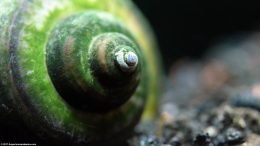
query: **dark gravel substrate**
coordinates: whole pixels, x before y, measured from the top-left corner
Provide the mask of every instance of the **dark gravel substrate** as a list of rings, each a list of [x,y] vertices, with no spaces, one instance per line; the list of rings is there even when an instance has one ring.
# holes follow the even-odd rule
[[[203,59],[199,61],[184,59],[174,64],[168,77],[167,87],[163,93],[161,105],[160,115],[158,119],[152,122],[142,123],[136,130],[136,134],[128,142],[130,146],[260,146],[260,54],[260,34],[254,34],[238,40],[228,39],[223,43],[216,45],[208,55]]]

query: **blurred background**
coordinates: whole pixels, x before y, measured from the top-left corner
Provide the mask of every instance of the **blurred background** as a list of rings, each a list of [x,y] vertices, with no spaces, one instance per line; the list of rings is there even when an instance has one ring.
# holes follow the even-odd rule
[[[184,57],[195,59],[199,58],[205,54],[209,49],[224,39],[230,37],[237,39],[244,37],[259,30],[260,24],[260,7],[257,1],[220,1],[192,0],[134,0],[134,1],[144,14],[154,29],[161,51],[166,71],[169,71],[170,65],[177,60]]]

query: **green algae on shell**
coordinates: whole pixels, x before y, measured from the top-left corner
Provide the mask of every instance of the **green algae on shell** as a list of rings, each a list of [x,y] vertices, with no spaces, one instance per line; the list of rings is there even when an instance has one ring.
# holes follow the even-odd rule
[[[37,0],[33,1],[25,0],[15,0],[11,1],[3,0],[0,3],[0,34],[0,60],[1,96],[0,101],[1,105],[4,103],[10,108],[18,113],[29,127],[43,134],[56,140],[60,139],[81,143],[90,143],[95,141],[106,140],[112,137],[122,135],[134,127],[139,120],[144,108],[148,107],[148,115],[154,112],[156,102],[155,98],[157,95],[160,69],[154,42],[151,33],[142,16],[136,11],[132,12],[135,8],[130,1],[124,0],[113,0],[109,1],[91,0],[82,1],[80,0],[67,0],[45,1]],[[130,87],[134,90],[132,96],[126,103],[122,102],[118,103],[119,107],[115,108],[109,107],[107,112],[102,108],[102,112],[94,110],[90,112],[77,108],[69,102],[64,101],[61,93],[66,91],[56,91],[57,86],[53,84],[53,78],[49,74],[48,63],[46,63],[48,54],[47,48],[50,42],[49,38],[57,25],[63,21],[77,15],[89,13],[98,13],[110,22],[115,20],[117,24],[111,23],[112,28],[106,29],[110,33],[121,33],[128,38],[126,42],[130,44],[131,48],[136,48],[130,51],[136,53],[138,58],[138,64],[135,70],[131,74],[136,77],[131,81],[139,85]],[[73,37],[63,38],[65,42],[62,47],[66,48],[70,48],[74,41]],[[78,65],[85,62],[87,53],[79,49],[82,56],[76,58]],[[81,74],[84,70],[77,70],[73,72],[88,78],[89,71],[85,70],[86,74]],[[58,62],[52,62],[57,68],[61,67]],[[94,82],[90,82],[96,84],[94,88],[102,88]],[[149,105],[145,107],[146,98]],[[58,35],[57,38],[62,37]]]

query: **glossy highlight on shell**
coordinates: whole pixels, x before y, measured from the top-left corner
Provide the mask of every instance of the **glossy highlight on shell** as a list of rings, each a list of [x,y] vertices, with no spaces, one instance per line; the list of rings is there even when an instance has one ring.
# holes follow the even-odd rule
[[[6,109],[11,109],[11,113],[2,119],[7,119],[15,115],[26,124],[28,128],[50,140],[62,143],[81,144],[92,144],[102,142],[106,143],[117,136],[119,140],[127,135],[139,121],[144,110],[148,108],[151,114],[155,106],[159,79],[158,74],[160,69],[154,42],[148,26],[143,18],[130,1],[118,0],[105,1],[95,0],[68,0],[46,1],[15,0],[11,2],[7,0],[2,0],[0,4],[0,53],[1,57],[0,62],[0,90],[0,105],[0,115],[4,115]]]

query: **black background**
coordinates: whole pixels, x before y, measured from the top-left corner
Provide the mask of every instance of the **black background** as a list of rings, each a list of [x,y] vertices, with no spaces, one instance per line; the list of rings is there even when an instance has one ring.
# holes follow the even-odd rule
[[[180,57],[185,57],[198,58],[204,55],[208,48],[212,45],[219,39],[223,37],[243,32],[249,32],[258,30],[260,19],[260,1],[238,1],[224,0],[220,1],[200,0],[133,0],[147,18],[154,30],[158,40],[164,64],[167,71],[170,65]]]

